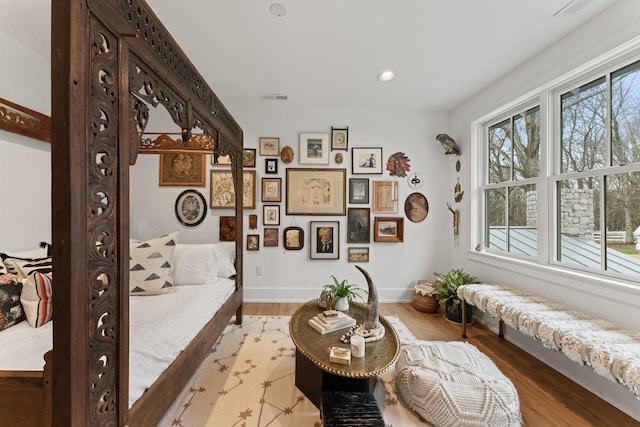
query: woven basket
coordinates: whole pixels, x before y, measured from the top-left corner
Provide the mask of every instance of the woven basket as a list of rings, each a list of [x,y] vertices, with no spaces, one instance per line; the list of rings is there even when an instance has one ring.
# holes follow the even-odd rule
[[[412,303],[413,307],[422,312],[433,313],[437,312],[439,308],[439,305],[436,300],[435,296],[425,296],[417,292],[413,293],[411,304]]]

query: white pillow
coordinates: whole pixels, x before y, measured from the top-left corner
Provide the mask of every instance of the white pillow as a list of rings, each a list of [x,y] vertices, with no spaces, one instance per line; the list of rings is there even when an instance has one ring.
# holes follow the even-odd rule
[[[130,293],[133,295],[152,295],[168,293],[174,291],[172,276],[171,258],[178,240],[179,231],[139,243],[130,243]]]
[[[175,286],[190,285],[208,284],[216,282],[218,275],[217,251],[213,244],[177,244],[173,253],[171,263],[173,267],[172,277]]]
[[[235,242],[221,242],[214,244],[217,252],[218,268],[218,276],[220,277],[229,278],[236,274],[235,263]]]

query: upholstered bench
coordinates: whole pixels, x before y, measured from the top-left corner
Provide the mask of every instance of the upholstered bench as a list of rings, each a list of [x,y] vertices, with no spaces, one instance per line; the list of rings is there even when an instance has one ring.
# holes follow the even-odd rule
[[[520,406],[517,392],[512,382],[504,376],[493,362],[473,345],[462,342],[438,342],[417,341],[402,346],[396,366],[395,380],[397,391],[409,407],[425,420],[437,427],[444,426],[521,426]]]
[[[575,362],[591,367],[596,373],[631,390],[640,399],[640,331],[626,330],[608,321],[592,318],[586,314],[549,301],[521,290],[499,285],[485,284],[471,284],[458,287],[457,293],[462,301],[463,311],[468,303],[499,321],[499,336],[504,337],[504,323],[522,333],[541,342],[544,347],[560,352]],[[466,338],[466,324],[462,324],[462,336]]]

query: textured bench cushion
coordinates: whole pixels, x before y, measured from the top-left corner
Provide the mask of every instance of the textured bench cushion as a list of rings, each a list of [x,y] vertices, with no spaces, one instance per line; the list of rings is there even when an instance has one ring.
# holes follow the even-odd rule
[[[623,329],[608,321],[592,318],[586,314],[545,300],[539,297],[511,287],[488,284],[472,284],[459,287],[456,294],[462,299],[526,335],[538,340],[547,348],[561,352],[570,359],[590,367],[598,374],[623,385],[633,392],[640,399],[640,332]]]
[[[405,402],[424,419],[436,426],[521,426],[520,406],[517,392],[512,382],[504,376],[492,361],[471,344],[460,342],[436,342],[418,341],[415,343],[402,346],[396,368],[396,388]]]

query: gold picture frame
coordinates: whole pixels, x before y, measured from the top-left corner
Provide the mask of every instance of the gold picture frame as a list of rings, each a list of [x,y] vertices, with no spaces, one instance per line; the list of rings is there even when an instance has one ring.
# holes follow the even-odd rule
[[[205,172],[206,166],[206,155],[202,154],[183,152],[177,152],[173,153],[161,153],[159,160],[160,165],[159,176],[159,186],[206,186],[206,180]]]
[[[398,181],[373,181],[373,206],[372,211],[375,213],[397,213],[398,207]]]
[[[231,170],[222,170],[212,169],[210,172],[210,209],[233,209],[235,206],[235,191],[233,183],[233,179]],[[256,170],[245,170],[243,173],[243,209],[255,209],[256,203]]]
[[[346,215],[346,169],[318,168],[286,168],[286,215]]]
[[[275,137],[259,137],[259,155],[264,156],[278,156],[280,151],[279,150],[279,138]]]

